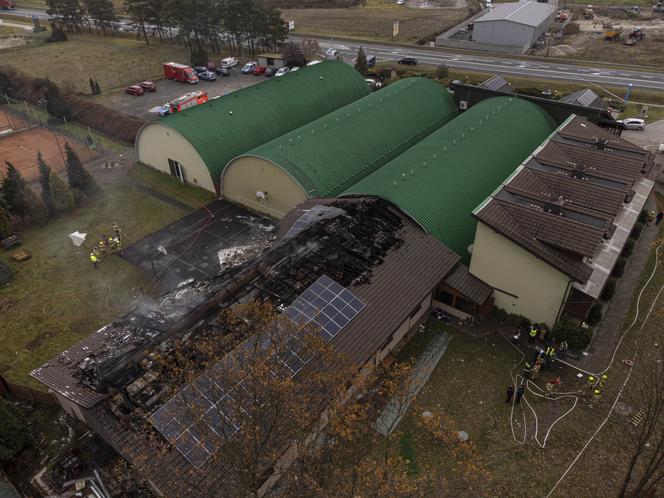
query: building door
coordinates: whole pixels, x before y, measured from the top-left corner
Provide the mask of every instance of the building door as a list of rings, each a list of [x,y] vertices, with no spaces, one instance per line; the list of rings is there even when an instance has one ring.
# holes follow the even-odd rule
[[[175,176],[177,178],[183,183],[185,182],[184,173],[184,171],[180,163],[174,160],[170,159],[168,159],[170,171],[171,175]]]

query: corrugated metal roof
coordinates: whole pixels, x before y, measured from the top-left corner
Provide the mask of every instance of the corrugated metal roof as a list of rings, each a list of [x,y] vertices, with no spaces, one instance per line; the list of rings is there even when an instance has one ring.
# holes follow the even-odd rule
[[[298,182],[310,197],[323,197],[336,195],[379,168],[442,126],[459,113],[450,95],[441,85],[430,80],[419,78],[405,78],[373,94],[356,101],[250,151],[242,156],[256,156],[272,162],[284,170]]]
[[[480,279],[470,273],[468,267],[462,263],[458,263],[455,267],[445,278],[445,284],[451,287],[465,296],[477,305],[483,305],[494,290]]]
[[[538,106],[524,100],[505,97],[497,97],[482,101],[377,171],[346,190],[343,195],[364,194],[384,198],[397,205],[431,233],[466,260],[469,259],[468,246],[474,241],[475,222],[472,216],[472,210],[503,182],[555,129],[555,124],[549,115]]]
[[[360,74],[347,64],[337,61],[324,61],[318,64],[231,93],[202,105],[164,117],[156,122],[175,129],[191,143],[205,162],[216,186],[225,166],[231,159],[317,118],[368,94],[368,86]]]
[[[532,1],[524,1],[526,2],[502,3],[493,5],[490,12],[474,21],[476,23],[491,21],[508,21],[520,24],[537,27],[543,23],[555,12],[556,8],[554,5]]]

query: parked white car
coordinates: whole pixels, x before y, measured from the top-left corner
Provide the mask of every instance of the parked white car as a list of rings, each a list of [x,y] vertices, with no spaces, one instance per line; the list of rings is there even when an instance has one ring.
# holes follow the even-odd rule
[[[238,63],[238,59],[234,57],[229,57],[222,59],[220,62],[220,67],[222,68],[229,69],[237,65]]]
[[[245,64],[241,71],[242,74],[249,74],[253,73],[258,64],[254,61],[252,61]]]
[[[645,128],[646,124],[644,120],[639,118],[628,118],[616,121],[625,129],[630,130],[642,130]]]
[[[305,65],[310,66],[312,66],[317,64],[323,61],[317,60],[313,60],[309,62]]]
[[[276,77],[280,77],[286,74],[290,71],[290,68],[286,66],[283,66],[276,71],[275,76]]]

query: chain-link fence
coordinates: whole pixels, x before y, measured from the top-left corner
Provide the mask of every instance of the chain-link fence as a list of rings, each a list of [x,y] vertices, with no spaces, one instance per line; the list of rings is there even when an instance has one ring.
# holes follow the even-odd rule
[[[0,124],[0,131],[4,123],[5,129],[10,128],[15,132],[38,126],[48,129],[53,132],[64,136],[77,142],[88,150],[104,152],[104,147],[100,136],[92,129],[74,122],[69,122],[65,119],[59,118],[49,115],[45,109],[32,105],[27,102],[14,99],[4,94],[0,100],[0,110],[4,115]]]

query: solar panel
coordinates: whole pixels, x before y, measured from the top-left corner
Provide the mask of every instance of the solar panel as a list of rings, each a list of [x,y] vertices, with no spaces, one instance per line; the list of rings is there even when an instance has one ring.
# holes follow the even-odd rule
[[[586,89],[577,99],[578,103],[588,108],[598,97],[596,93],[590,89]]]
[[[319,327],[323,334],[323,338],[326,342],[332,340],[366,305],[351,292],[324,274],[300,295],[284,312],[288,318],[298,325],[305,325],[313,323]]]
[[[240,396],[247,396],[242,379],[229,389],[224,389],[217,381],[227,371],[236,367],[243,362],[246,354],[258,349],[268,351],[271,346],[271,339],[258,336],[249,339],[197,378],[169,400],[149,418],[153,426],[173,444],[194,467],[199,468],[213,455],[223,437],[229,437],[240,430],[244,410],[235,400]],[[320,331],[324,340],[329,343],[365,306],[355,295],[327,276],[323,275],[304,291],[284,312],[287,317],[301,328],[285,340],[272,355],[274,376],[282,378],[295,377],[315,356],[305,342],[305,325],[314,324]]]
[[[505,86],[509,85],[502,75],[497,75],[482,83],[481,86],[490,90],[498,90]]]

